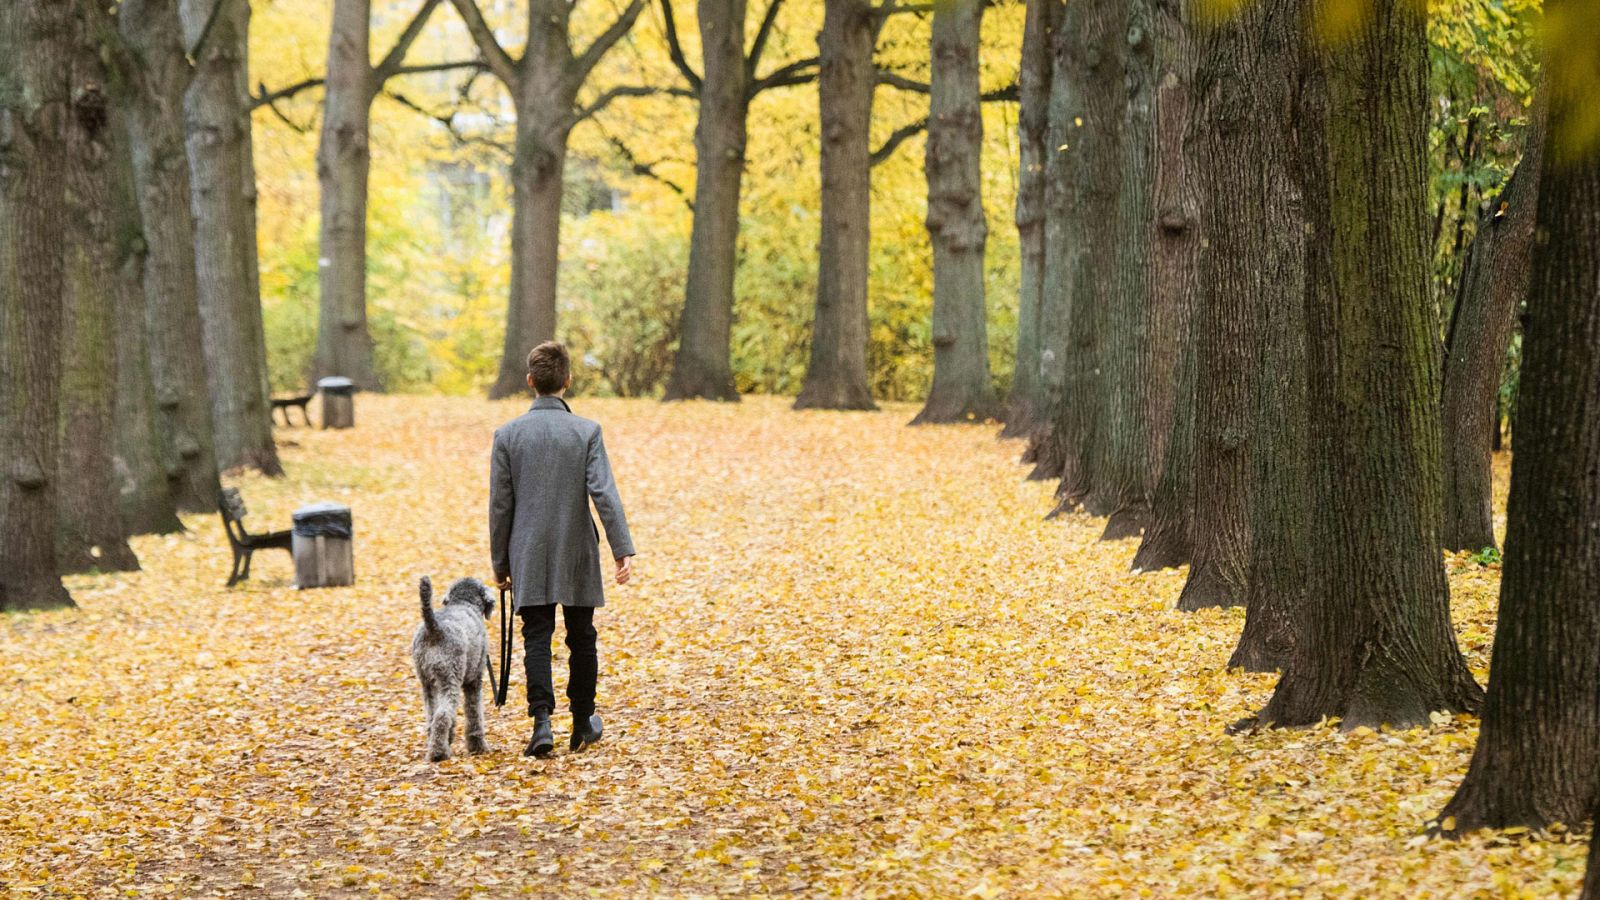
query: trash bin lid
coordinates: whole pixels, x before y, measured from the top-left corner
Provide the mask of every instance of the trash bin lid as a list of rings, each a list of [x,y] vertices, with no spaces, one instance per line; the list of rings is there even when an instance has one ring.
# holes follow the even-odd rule
[[[301,537],[322,537],[351,538],[353,530],[351,508],[345,505],[329,502],[319,502],[302,507],[294,511],[292,515],[294,534]]]
[[[330,376],[319,379],[317,383],[319,390],[337,394],[345,394],[352,393],[354,389],[354,383],[351,378],[340,376]]]

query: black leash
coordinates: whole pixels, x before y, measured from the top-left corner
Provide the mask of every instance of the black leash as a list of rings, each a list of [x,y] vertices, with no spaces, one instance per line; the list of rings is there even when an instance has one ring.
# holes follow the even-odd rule
[[[499,708],[504,705],[508,694],[509,678],[513,652],[511,623],[512,617],[511,605],[508,601],[509,590],[501,588],[499,593],[500,635],[499,645],[500,671],[498,677],[492,660],[486,650],[485,663],[489,674],[494,705]]]

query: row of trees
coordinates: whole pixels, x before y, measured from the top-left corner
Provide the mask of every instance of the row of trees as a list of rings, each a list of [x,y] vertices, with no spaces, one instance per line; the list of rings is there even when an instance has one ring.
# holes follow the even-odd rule
[[[1482,712],[1484,725],[1470,771],[1441,818],[1442,831],[1583,821],[1600,801],[1600,426],[1600,155],[1583,137],[1597,46],[1579,22],[1594,11],[1580,0],[1551,0],[1545,80],[1515,174],[1482,215],[1444,323],[1431,295],[1427,188],[1428,46],[1422,9],[1404,0],[1373,0],[1331,24],[1309,0],[1259,0],[1223,17],[1171,0],[1053,0],[1029,6],[1021,89],[1025,179],[1017,211],[1024,238],[1023,331],[1007,429],[1029,436],[1036,477],[1059,478],[1059,509],[1108,516],[1106,539],[1142,535],[1136,569],[1190,564],[1179,607],[1245,606],[1247,620],[1229,665],[1283,674],[1254,725],[1418,726],[1436,711]],[[1487,698],[1456,646],[1441,550],[1493,546],[1489,490],[1490,441],[1501,366],[1524,300],[1521,384],[1500,612]]]

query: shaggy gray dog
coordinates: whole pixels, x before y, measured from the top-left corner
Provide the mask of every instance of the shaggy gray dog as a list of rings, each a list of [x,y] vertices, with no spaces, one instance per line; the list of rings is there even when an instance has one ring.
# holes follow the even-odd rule
[[[422,620],[413,639],[412,654],[424,697],[427,721],[429,761],[448,760],[454,733],[457,691],[464,695],[466,710],[466,742],[470,753],[488,752],[485,738],[482,681],[487,655],[487,634],[484,622],[494,608],[490,593],[480,581],[468,577],[453,582],[439,611],[433,609],[431,580],[424,576],[419,584]]]

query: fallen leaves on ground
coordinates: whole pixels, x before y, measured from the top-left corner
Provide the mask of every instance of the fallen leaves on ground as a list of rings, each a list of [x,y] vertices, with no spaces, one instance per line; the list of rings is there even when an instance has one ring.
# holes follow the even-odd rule
[[[350,503],[356,526],[357,587],[296,592],[286,554],[258,553],[253,582],[225,591],[228,551],[216,516],[188,517],[189,534],[137,539],[143,573],[72,579],[80,609],[0,618],[0,887],[13,892],[415,896],[534,893],[1166,896],[1183,893],[1372,896],[1543,896],[1577,889],[1586,847],[1563,836],[1477,835],[1452,843],[1420,837],[1465,772],[1477,723],[1439,715],[1431,728],[1394,733],[1327,728],[1230,736],[1223,729],[1263,704],[1274,680],[1224,671],[1243,613],[1173,611],[1181,572],[1128,573],[1136,542],[1097,543],[1102,522],[1080,516],[1045,523],[1051,487],[1024,481],[1017,446],[977,426],[907,428],[909,406],[873,414],[795,413],[773,398],[733,406],[577,399],[577,411],[601,419],[641,555],[635,577],[599,615],[605,742],[585,753],[528,761],[520,664],[510,704],[490,713],[491,755],[425,763],[420,703],[408,657],[419,577],[486,576],[486,457],[491,427],[521,411],[508,402],[361,396],[355,431],[280,430],[288,478],[243,480],[252,528],[285,527],[292,508],[317,499]],[[1475,672],[1485,677],[1499,571],[1450,557],[1457,626]]]

